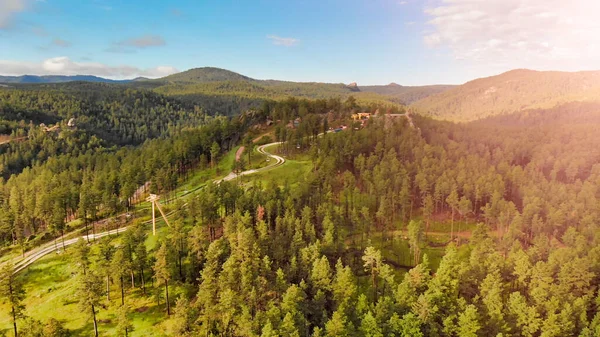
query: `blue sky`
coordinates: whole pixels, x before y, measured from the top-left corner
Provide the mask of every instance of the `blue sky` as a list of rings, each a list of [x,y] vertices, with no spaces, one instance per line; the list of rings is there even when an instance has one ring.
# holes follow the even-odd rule
[[[229,69],[254,78],[368,84],[386,84],[392,82],[407,85],[442,83],[462,83],[471,79],[523,67],[539,69],[576,70],[599,68],[600,47],[596,43],[600,27],[589,13],[598,6],[595,0],[575,0],[566,5],[555,0],[389,0],[255,1],[53,0],[0,0],[0,74],[91,74],[113,78],[127,78],[139,76],[157,77],[195,67],[212,66]]]

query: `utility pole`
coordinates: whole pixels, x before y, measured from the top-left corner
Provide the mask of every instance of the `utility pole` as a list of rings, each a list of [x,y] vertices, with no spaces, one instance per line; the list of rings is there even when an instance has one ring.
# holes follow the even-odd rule
[[[158,208],[159,211],[167,225],[170,227],[170,225],[167,218],[165,214],[161,208],[159,202],[158,204],[158,200],[160,200],[160,196],[159,196],[155,194],[150,194],[150,195],[146,200],[152,204],[152,214],[153,234],[155,237],[156,233],[156,225],[155,208]]]

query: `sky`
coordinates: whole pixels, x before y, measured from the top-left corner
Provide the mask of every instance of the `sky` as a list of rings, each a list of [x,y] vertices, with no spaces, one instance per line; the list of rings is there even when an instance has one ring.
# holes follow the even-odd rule
[[[84,74],[116,79],[134,78],[140,76],[155,78],[192,68],[209,66],[227,69],[258,79],[273,79],[309,82],[357,83],[361,85],[397,83],[403,85],[456,84],[518,68],[570,71],[600,70],[600,21],[596,17],[600,11],[600,0],[277,0],[156,1],[151,0],[0,0],[0,75],[67,75]]]

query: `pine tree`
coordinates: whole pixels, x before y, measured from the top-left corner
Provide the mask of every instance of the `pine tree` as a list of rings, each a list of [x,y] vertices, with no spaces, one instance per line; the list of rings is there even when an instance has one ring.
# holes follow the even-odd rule
[[[165,296],[167,315],[171,315],[170,307],[168,287],[168,283],[171,278],[171,273],[169,253],[166,242],[163,242],[156,254],[156,261],[154,267],[155,277],[157,281],[157,285],[164,285],[165,289]]]
[[[172,226],[170,236],[170,243],[172,247],[174,247],[177,254],[177,258],[176,262],[179,275],[179,280],[184,281],[183,268],[183,259],[185,255],[185,246],[187,233],[183,225],[183,222],[177,219]]]
[[[371,273],[371,277],[373,293],[373,302],[377,302],[377,291],[378,293],[377,284],[377,279],[380,269],[382,265],[382,259],[381,252],[370,246],[365,249],[362,259],[364,263],[364,268]]]
[[[84,275],[88,272],[90,264],[89,256],[90,252],[90,248],[85,241],[81,237],[74,246],[74,253],[73,258],[75,263],[79,266],[80,270]]]
[[[178,336],[184,336],[188,335],[192,333],[194,328],[194,324],[197,318],[197,314],[196,309],[192,306],[187,298],[181,296],[177,301],[174,311],[173,320],[173,329],[174,333]]]
[[[112,267],[111,263],[112,257],[114,253],[114,246],[110,243],[110,238],[106,238],[101,241],[100,246],[100,254],[98,264],[98,266],[105,278],[106,284],[106,291],[107,301],[111,302],[110,301],[110,279],[112,272]]]
[[[427,232],[429,229],[431,218],[433,214],[434,208],[434,203],[431,194],[427,194],[424,199],[423,204],[423,209],[422,207],[423,215],[426,220],[426,226],[425,233],[427,236]]]
[[[211,168],[214,168],[216,163],[217,157],[218,156],[221,149],[220,148],[219,144],[215,142],[213,142],[211,146],[210,152],[211,160]]]
[[[481,326],[479,322],[479,317],[477,309],[474,305],[468,305],[464,311],[459,315],[459,320],[458,335],[462,337],[477,337],[480,330]]]
[[[325,336],[330,337],[347,337],[351,336],[352,331],[351,327],[348,323],[345,315],[339,311],[335,311],[332,316],[330,320],[326,323],[325,328]]]
[[[450,194],[446,199],[446,202],[451,209],[452,215],[451,229],[451,233],[450,237],[452,242],[454,236],[454,227],[455,211],[458,209],[459,205],[459,199],[456,187],[455,185]]]
[[[44,337],[67,337],[71,336],[71,334],[69,330],[65,328],[63,324],[59,321],[53,318],[50,318],[46,324],[44,325],[42,335]]]
[[[409,244],[411,248],[413,256],[413,262],[415,266],[418,265],[420,258],[420,247],[422,243],[423,239],[423,231],[421,223],[418,221],[411,220],[408,226],[408,232]]]
[[[13,322],[14,336],[18,337],[17,328],[17,319],[23,316],[24,307],[22,303],[25,296],[25,293],[20,282],[17,281],[14,272],[14,267],[12,263],[6,262],[0,270],[0,298],[5,302],[9,304],[10,312]]]
[[[129,261],[126,256],[125,248],[119,247],[115,252],[113,256],[111,266],[111,270],[113,274],[113,277],[119,280],[119,284],[121,292],[121,305],[125,305],[124,296],[124,278],[127,276],[129,268]]]
[[[137,245],[135,249],[135,253],[136,257],[135,261],[136,267],[139,271],[140,275],[141,285],[144,295],[146,294],[145,277],[144,273],[148,266],[148,255],[146,246],[144,237]]]
[[[494,336],[505,331],[505,323],[503,297],[504,297],[503,290],[503,282],[499,270],[494,270],[487,275],[480,285],[480,293],[482,297],[482,301],[485,307],[488,318],[483,326],[486,334]]]
[[[273,329],[273,327],[270,321],[268,321],[262,328],[260,337],[277,337],[281,335],[276,331],[278,330]]]
[[[465,196],[463,196],[460,200],[458,204],[458,209],[460,216],[464,218],[467,214],[471,212],[472,206],[472,204],[470,200]],[[461,230],[460,225],[460,221],[459,224],[458,232],[459,234]],[[459,241],[460,243],[460,239],[459,237]]]
[[[117,324],[116,329],[118,337],[128,337],[129,333],[133,331],[133,325],[130,316],[130,309],[128,305],[121,305],[117,311]]]
[[[76,296],[79,303],[80,309],[84,312],[91,312],[91,318],[93,319],[95,336],[98,337],[98,326],[96,318],[96,307],[99,305],[102,294],[102,283],[99,277],[92,271],[89,270],[85,273],[81,273],[78,277]]]
[[[410,312],[400,318],[397,313],[393,313],[388,323],[390,331],[395,337],[411,336],[412,337],[423,337],[424,335],[421,329],[421,322],[417,316],[414,313]]]
[[[375,318],[369,310],[363,317],[361,322],[360,329],[362,336],[367,337],[383,337],[383,333],[377,322]]]
[[[350,267],[342,265],[341,259],[339,259],[336,265],[336,272],[332,286],[333,298],[336,305],[336,310],[343,310],[348,316],[353,309],[353,305],[357,299],[357,287],[355,278]]]

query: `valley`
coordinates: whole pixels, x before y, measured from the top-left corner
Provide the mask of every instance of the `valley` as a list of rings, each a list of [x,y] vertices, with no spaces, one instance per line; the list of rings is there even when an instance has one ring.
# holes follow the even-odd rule
[[[580,91],[563,92],[555,105],[522,100],[522,109],[484,110],[486,115],[473,115],[462,110],[420,110],[432,103],[443,105],[447,97],[459,96],[467,107],[473,85],[427,88],[425,96],[402,87],[395,93],[383,88],[349,89],[344,85],[258,81],[239,74],[208,68],[137,83],[68,83],[22,84],[0,89],[4,143],[0,145],[0,225],[2,284],[23,291],[0,304],[0,330],[12,331],[12,304],[22,312],[16,320],[21,336],[108,335],[154,336],[230,335],[235,336],[400,336],[463,336],[467,330],[482,335],[520,336],[520,331],[533,331],[531,335],[592,333],[598,317],[594,310],[600,267],[597,218],[599,141],[594,131],[600,120],[599,102],[574,99]],[[150,194],[160,195],[159,202],[168,219],[167,226],[157,210],[157,236],[152,236]],[[396,98],[404,92],[421,98],[407,106]],[[484,85],[502,88],[506,73]]]

